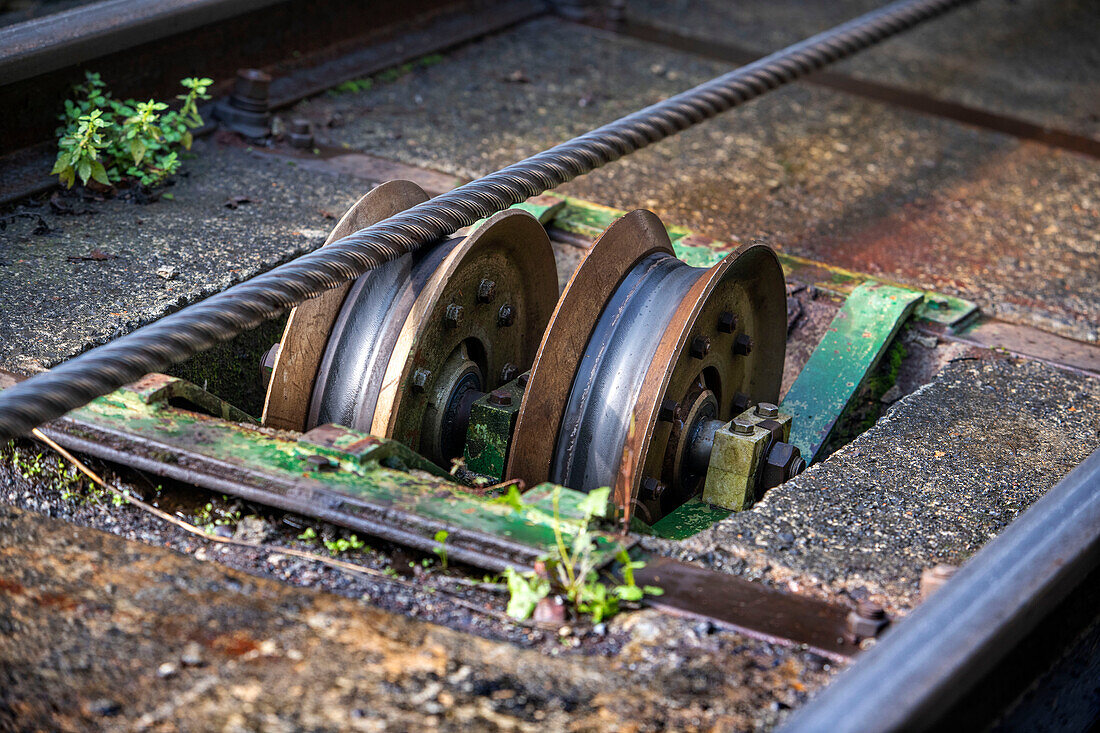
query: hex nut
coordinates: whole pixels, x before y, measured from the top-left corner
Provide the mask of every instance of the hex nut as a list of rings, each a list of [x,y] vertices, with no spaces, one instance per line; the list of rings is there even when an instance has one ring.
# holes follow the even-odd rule
[[[733,346],[733,353],[736,355],[747,355],[751,352],[753,344],[751,337],[743,333],[736,336]]]
[[[732,428],[734,433],[745,435],[752,435],[755,429],[755,425],[751,421],[740,418],[737,418],[732,421]]]
[[[508,391],[499,389],[497,390],[493,390],[489,395],[487,400],[489,404],[496,406],[507,406],[511,405],[513,401],[511,396]]]
[[[457,327],[463,316],[463,310],[462,306],[451,303],[446,309],[444,319],[445,326],[449,328]]]
[[[431,378],[431,371],[423,368],[417,368],[412,375],[412,387],[413,391],[419,393],[424,391]]]
[[[334,463],[327,457],[317,454],[311,454],[305,458],[306,465],[306,470],[311,471],[323,471],[330,470],[336,467]]]
[[[501,383],[506,383],[511,381],[516,378],[516,377],[519,372],[518,366],[512,363],[506,363],[502,368],[500,378]]]
[[[515,320],[515,309],[510,304],[506,303],[500,307],[498,315],[498,327],[508,327],[512,326]]]
[[[665,490],[665,484],[652,477],[647,477],[641,481],[639,498],[648,501],[659,501]]]
[[[704,336],[698,336],[692,342],[690,348],[690,355],[696,359],[703,359],[709,353],[711,346],[711,342],[709,338]]]
[[[804,467],[804,461],[801,457],[799,448],[789,443],[776,441],[769,449],[762,467],[761,480],[761,488],[765,491],[781,484],[788,480],[798,473],[801,467]]]
[[[776,418],[779,414],[779,408],[775,404],[764,402],[760,402],[755,409],[755,413],[758,417],[767,418]]]
[[[731,413],[734,415],[738,415],[744,412],[748,407],[751,401],[749,396],[747,394],[740,392],[736,392],[731,401]]]
[[[496,283],[490,279],[482,279],[478,286],[477,297],[478,303],[489,303],[494,300],[496,293]]]
[[[717,327],[718,331],[724,333],[733,333],[737,324],[737,319],[734,313],[730,311],[724,311],[718,316]]]

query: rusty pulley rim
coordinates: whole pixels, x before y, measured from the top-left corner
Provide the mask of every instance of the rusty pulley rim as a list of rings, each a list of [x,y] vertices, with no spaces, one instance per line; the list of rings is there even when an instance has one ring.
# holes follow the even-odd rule
[[[330,333],[352,283],[347,283],[304,302],[291,310],[281,339],[274,353],[261,422],[266,426],[288,430],[305,431],[311,395]],[[344,214],[326,239],[326,245],[402,211],[429,200],[429,196],[417,185],[409,181],[393,180],[380,185],[362,197]]]
[[[509,210],[491,217],[466,236],[454,237],[422,253],[400,259],[361,278],[347,296],[330,337],[311,401],[310,426],[330,421],[400,441],[442,465],[460,454],[465,436],[461,411],[469,409],[470,395],[498,388],[514,372],[528,368],[557,297],[556,267],[550,242],[541,224],[525,211]]]
[[[555,308],[538,349],[520,407],[505,470],[505,478],[521,478],[529,488],[549,480],[556,439],[573,379],[596,321],[622,279],[636,261],[655,252],[674,253],[670,244],[655,235],[639,236],[638,228],[654,227],[663,231],[663,227],[655,215],[638,209],[621,217],[600,235],[573,273]]]
[[[519,415],[507,475],[534,483],[553,479],[582,490],[614,485],[616,503],[629,515],[644,481],[652,492],[674,482],[687,451],[669,436],[693,436],[693,425],[676,425],[677,420],[731,419],[740,402],[777,399],[785,347],[785,302],[782,272],[772,250],[761,245],[742,248],[711,268],[693,268],[675,259],[668,235],[657,216],[638,210],[613,223],[592,248],[568,285],[540,348]],[[674,491],[642,503],[650,522],[687,498]]]

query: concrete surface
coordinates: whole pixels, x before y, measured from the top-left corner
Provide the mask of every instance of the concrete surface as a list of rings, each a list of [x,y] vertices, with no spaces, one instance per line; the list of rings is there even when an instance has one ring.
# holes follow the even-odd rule
[[[832,91],[794,85],[563,186],[562,191],[625,209],[643,207],[718,239],[763,240],[789,252],[975,300],[989,313],[1086,341],[1097,341],[1100,318],[1100,199],[1100,161],[888,107]],[[381,156],[474,178],[725,71],[725,65],[548,18],[455,51],[446,62],[360,94],[318,98],[298,108],[304,115],[340,122],[328,132],[333,142]]]
[[[653,542],[655,548],[709,566],[815,592],[874,598],[894,611],[907,611],[918,602],[920,571],[940,563],[960,565],[1100,445],[1100,384],[1093,378],[1074,375],[1034,362],[1000,358],[968,359],[951,363],[927,385],[895,404],[878,423],[831,457],[769,493],[753,510],[736,514],[683,543]]]
[[[1100,7],[1088,0],[983,0],[958,9],[836,66],[836,71],[918,93],[1025,120],[1100,140],[1100,48],[1086,28],[1100,28]],[[670,0],[630,0],[625,11],[628,19],[673,30],[678,34],[734,45],[763,55],[885,5],[877,0],[844,0],[829,2],[801,2],[797,0]]]

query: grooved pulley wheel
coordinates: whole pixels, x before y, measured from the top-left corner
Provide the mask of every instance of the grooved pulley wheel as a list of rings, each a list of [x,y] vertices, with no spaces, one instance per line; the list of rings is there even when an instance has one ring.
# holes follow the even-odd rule
[[[300,413],[300,430],[331,422],[401,441],[442,466],[462,454],[470,406],[477,397],[497,387],[530,365],[557,296],[556,268],[549,239],[538,221],[523,211],[507,210],[449,239],[371,271],[353,283],[337,306],[328,305],[329,326],[324,334],[312,334],[312,341],[323,341],[323,348],[311,350],[301,368],[313,375],[309,390],[299,389],[289,400]],[[288,325],[270,383],[273,391],[280,361],[295,359],[286,346],[298,335],[295,314]],[[403,181],[401,187],[383,195],[400,194],[390,207],[407,206],[416,196]],[[357,207],[379,192],[370,193]]]
[[[611,485],[616,503],[627,517],[635,513],[650,524],[701,491],[709,454],[708,436],[752,402],[777,401],[785,352],[786,308],[783,273],[773,250],[763,245],[744,246],[710,268],[693,268],[676,258],[664,226],[652,212],[634,211],[612,224],[592,247],[562,295],[541,344],[523,400],[505,476],[524,479],[529,486],[547,480],[585,491]]]

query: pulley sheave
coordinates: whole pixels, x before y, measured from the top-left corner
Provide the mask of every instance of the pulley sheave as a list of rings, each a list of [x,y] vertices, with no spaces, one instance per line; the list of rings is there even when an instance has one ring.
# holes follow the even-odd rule
[[[303,371],[312,363],[314,379],[308,391],[297,391],[300,430],[331,422],[400,441],[442,465],[462,453],[470,404],[481,394],[496,388],[530,365],[557,296],[556,268],[549,239],[539,222],[524,211],[502,211],[471,230],[377,268],[354,282],[335,309],[326,303],[326,318],[301,319],[292,313],[278,361],[295,356],[284,353],[287,342],[319,341],[317,333],[307,338],[296,331],[328,322],[322,350],[310,349]],[[406,182],[391,190],[367,195],[358,207],[377,194],[389,198],[389,208],[405,208],[419,198]]]
[[[677,259],[664,226],[653,213],[636,210],[613,223],[592,247],[562,295],[538,351],[516,425],[506,476],[522,478],[530,485],[548,480],[585,491],[612,485],[616,502],[627,515],[637,512],[644,521],[653,522],[701,490],[706,471],[708,436],[754,402],[777,401],[785,350],[785,295],[782,271],[773,250],[760,244],[739,248],[711,268],[694,268]]]

